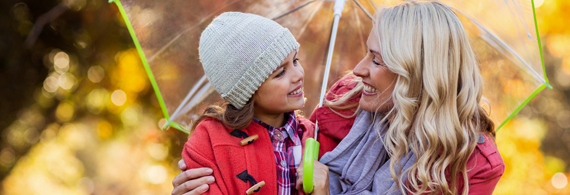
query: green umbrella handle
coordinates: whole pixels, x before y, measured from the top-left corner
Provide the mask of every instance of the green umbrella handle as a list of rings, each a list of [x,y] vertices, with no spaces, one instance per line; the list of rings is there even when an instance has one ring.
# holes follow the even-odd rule
[[[319,159],[318,158],[318,153],[320,144],[315,139],[311,138],[310,138],[306,140],[305,147],[305,151],[303,161],[303,188],[306,193],[312,193],[313,189],[313,181],[314,161]]]

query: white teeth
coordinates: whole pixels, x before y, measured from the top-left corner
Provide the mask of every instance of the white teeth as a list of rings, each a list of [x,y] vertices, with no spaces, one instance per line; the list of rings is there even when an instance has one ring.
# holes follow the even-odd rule
[[[288,94],[291,95],[295,95],[301,92],[302,92],[302,88],[300,88]]]
[[[367,85],[364,85],[364,91],[365,91],[369,93],[376,93],[377,91],[378,90]]]

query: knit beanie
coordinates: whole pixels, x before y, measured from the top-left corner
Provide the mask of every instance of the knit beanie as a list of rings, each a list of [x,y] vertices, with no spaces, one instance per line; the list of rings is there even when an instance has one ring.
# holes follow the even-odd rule
[[[289,54],[300,46],[290,31],[272,20],[258,15],[236,12],[226,12],[215,18],[203,32],[200,37],[199,50],[200,59],[206,75],[208,79],[214,88],[221,96],[225,100],[240,110],[245,105],[261,85],[277,68],[281,63]]]

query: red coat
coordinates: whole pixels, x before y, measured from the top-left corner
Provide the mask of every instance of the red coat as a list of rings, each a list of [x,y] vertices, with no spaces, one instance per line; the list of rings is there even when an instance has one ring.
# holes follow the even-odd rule
[[[204,167],[208,167],[213,169],[213,175],[216,179],[216,182],[210,185],[210,189],[204,194],[223,194],[227,195],[232,194],[246,194],[246,192],[251,186],[250,182],[245,182],[236,176],[247,169],[247,174],[251,175],[257,182],[265,181],[266,185],[256,194],[277,194],[277,173],[273,148],[267,129],[252,121],[249,126],[240,130],[251,136],[256,134],[260,137],[250,144],[243,146],[239,145],[242,138],[235,137],[230,134],[233,130],[225,127],[221,122],[211,118],[203,121],[199,124],[192,135],[184,146],[182,156],[187,165],[188,169]],[[301,128],[304,132],[309,131],[314,131],[312,122],[297,116]]]
[[[469,187],[469,194],[492,194],[493,191],[500,178],[503,174],[505,169],[505,165],[493,140],[489,135],[484,135],[485,141],[481,144],[477,144],[467,163]],[[317,138],[320,144],[319,158],[325,153],[333,150],[348,133],[354,123],[355,117],[348,118],[344,118],[335,113],[329,107],[321,107],[314,111],[310,118],[313,122],[318,118],[319,134]],[[326,95],[327,100],[333,100],[348,92],[356,86],[357,82],[354,81],[354,76],[350,77],[346,77],[336,82]],[[356,93],[349,101],[349,103],[357,103],[360,99],[362,93]],[[349,110],[337,111],[344,115],[350,116],[357,108]],[[308,131],[303,135],[309,137],[314,137],[314,131]],[[463,180],[459,179],[459,189],[462,189],[463,184]]]

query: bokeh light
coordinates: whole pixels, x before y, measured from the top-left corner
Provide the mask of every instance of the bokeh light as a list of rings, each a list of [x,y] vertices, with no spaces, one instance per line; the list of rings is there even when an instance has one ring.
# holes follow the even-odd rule
[[[51,76],[50,76],[45,79],[43,87],[46,91],[52,93],[56,91],[59,86],[59,79],[55,77]]]
[[[145,178],[147,182],[154,184],[159,184],[165,181],[167,176],[167,172],[163,165],[154,165],[153,166],[147,167],[144,171],[143,173]]]
[[[107,121],[103,120],[97,124],[97,133],[100,138],[105,139],[109,138],[112,136],[113,132],[113,128],[112,124]]]
[[[546,40],[547,40],[546,45],[550,53],[555,57],[561,58],[570,53],[570,47],[567,46],[570,45],[570,34],[563,33],[560,34],[554,34],[549,36]]]
[[[544,0],[534,0],[534,7],[537,8],[541,7],[544,2]]]
[[[153,143],[148,146],[148,151],[149,153],[154,159],[159,160],[163,160],[167,157],[168,153],[168,147],[165,146],[165,145],[158,143]]]
[[[70,90],[75,84],[77,81],[77,79],[72,74],[68,73],[63,73],[65,74],[60,75],[58,81],[59,86],[64,89],[66,90]]]
[[[99,89],[94,89],[88,94],[86,99],[87,101],[87,107],[89,111],[90,112],[96,114],[100,113],[105,107],[107,103],[109,98],[109,94],[107,90],[103,88],[97,88]]]
[[[552,185],[557,189],[561,189],[567,186],[568,182],[567,176],[563,173],[558,173],[554,174],[551,180]]]
[[[135,106],[131,106],[131,107],[124,109],[121,114],[121,120],[125,126],[133,126],[139,123],[139,111],[136,110],[138,109],[133,107]]]
[[[54,68],[57,72],[61,74],[67,72],[69,69],[70,60],[68,54],[67,54],[64,52],[57,52],[59,53],[55,54],[53,61],[54,65]]]
[[[5,148],[0,151],[0,166],[5,167],[9,166],[10,165],[15,162],[15,157],[13,149],[9,148]]]
[[[105,74],[104,69],[100,66],[93,66],[89,68],[88,72],[88,76],[89,80],[93,82],[94,83],[98,83],[104,78]]]
[[[64,103],[60,103],[57,108],[55,113],[58,120],[58,121],[65,122],[70,121],[74,114],[74,109],[73,105],[67,102],[62,102]]]
[[[124,91],[120,90],[115,90],[111,95],[111,99],[112,103],[116,105],[117,106],[121,106],[126,103],[127,98],[126,93]]]

